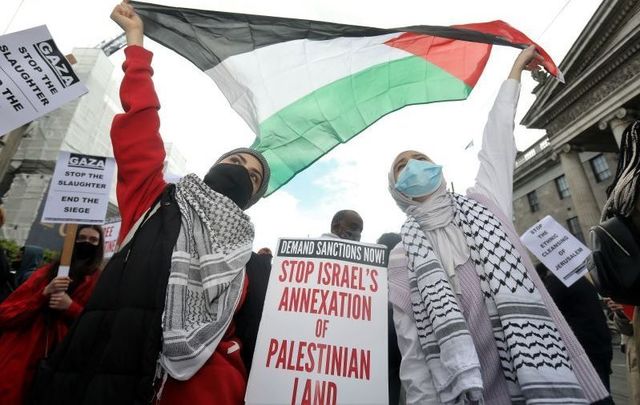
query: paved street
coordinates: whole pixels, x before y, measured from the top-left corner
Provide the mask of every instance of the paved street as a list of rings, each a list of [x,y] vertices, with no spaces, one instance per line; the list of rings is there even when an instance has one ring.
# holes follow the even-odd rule
[[[611,382],[612,392],[616,405],[640,405],[640,404],[632,404],[630,400],[628,382],[626,375],[625,355],[620,350],[620,346],[616,345],[614,348],[614,355],[612,363],[613,374],[611,376]]]

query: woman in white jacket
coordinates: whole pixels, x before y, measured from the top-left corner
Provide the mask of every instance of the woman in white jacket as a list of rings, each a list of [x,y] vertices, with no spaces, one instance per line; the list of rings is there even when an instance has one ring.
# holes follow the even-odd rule
[[[476,184],[464,196],[447,192],[441,169],[424,154],[416,151],[406,151],[396,156],[389,174],[389,192],[408,217],[401,231],[402,241],[391,253],[389,264],[390,297],[402,360],[400,373],[408,404],[447,404],[482,403],[494,405],[509,404],[583,404],[610,401],[609,396],[578,342],[541,283],[512,224],[512,184],[516,149],[513,136],[514,122],[522,71],[535,66],[539,57],[532,46],[518,56],[507,80],[502,84],[484,131]]]

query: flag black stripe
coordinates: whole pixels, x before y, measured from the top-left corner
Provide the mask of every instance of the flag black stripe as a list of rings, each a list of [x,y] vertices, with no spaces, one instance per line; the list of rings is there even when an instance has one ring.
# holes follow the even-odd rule
[[[397,32],[411,32],[473,42],[522,47],[498,36],[471,30],[450,27],[421,25],[395,28],[377,28],[308,20],[223,12],[180,8],[137,2],[131,2],[145,23],[145,35],[180,54],[192,62],[203,71],[210,69],[229,57],[278,43],[301,39],[318,40],[326,40],[342,37],[368,37]]]

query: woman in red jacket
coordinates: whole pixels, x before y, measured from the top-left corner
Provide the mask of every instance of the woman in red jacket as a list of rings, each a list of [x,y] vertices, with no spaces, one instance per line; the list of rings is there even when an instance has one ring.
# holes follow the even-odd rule
[[[33,375],[39,361],[50,353],[54,345],[62,340],[66,334],[69,326],[81,312],[92,291],[99,274],[99,270],[103,257],[103,234],[101,226],[79,226],[70,269],[69,277],[56,277],[59,262],[41,267],[0,305],[0,405],[19,405],[24,403]]]

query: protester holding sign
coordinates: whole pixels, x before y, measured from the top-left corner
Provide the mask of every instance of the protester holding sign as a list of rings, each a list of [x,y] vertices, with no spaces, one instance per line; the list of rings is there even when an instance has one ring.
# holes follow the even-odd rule
[[[103,256],[103,240],[101,227],[88,225],[79,227],[70,268],[69,277],[57,277],[59,262],[41,267],[24,283],[17,288],[0,306],[0,403],[4,405],[20,405],[24,403],[37,363],[47,355],[65,336],[71,323],[79,316],[93,290],[100,273],[98,272]]]
[[[110,260],[87,308],[52,360],[56,372],[49,390],[48,403],[65,404],[117,404],[150,403],[157,395],[161,404],[240,404],[243,400],[247,377],[240,354],[240,344],[234,337],[233,316],[242,303],[246,286],[245,267],[250,258],[254,232],[250,218],[243,212],[262,197],[267,187],[270,171],[262,155],[250,149],[237,149],[221,156],[202,180],[193,174],[187,175],[175,185],[168,185],[163,178],[164,146],[159,133],[159,102],[152,83],[151,53],[143,48],[143,23],[130,4],[122,3],[114,8],[111,17],[125,32],[128,46],[125,50],[124,75],[120,93],[124,112],[114,118],[111,135],[118,171],[117,194],[122,220],[119,240],[122,247]]]
[[[523,70],[537,66],[539,57],[532,46],[518,55],[508,79],[501,87],[485,128],[476,185],[464,196],[448,192],[440,167],[424,154],[416,151],[403,152],[395,158],[388,177],[390,194],[408,217],[401,231],[402,241],[391,253],[389,268],[390,294],[400,349],[402,353],[401,376],[409,404],[447,404],[479,401],[494,405],[517,403],[588,403],[606,399],[608,394],[579,344],[538,277],[512,224],[512,185],[516,149],[513,136],[514,118],[520,87],[519,81]]]

